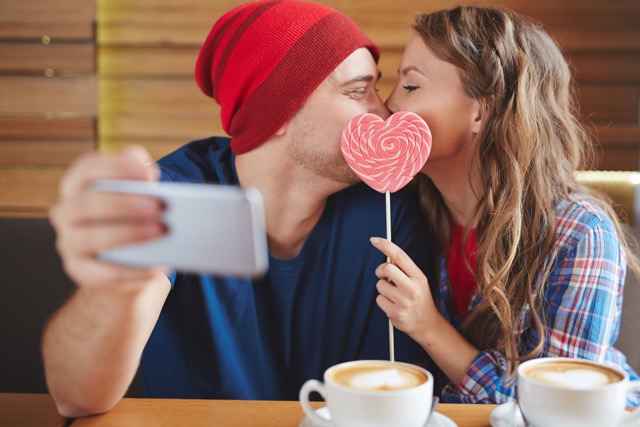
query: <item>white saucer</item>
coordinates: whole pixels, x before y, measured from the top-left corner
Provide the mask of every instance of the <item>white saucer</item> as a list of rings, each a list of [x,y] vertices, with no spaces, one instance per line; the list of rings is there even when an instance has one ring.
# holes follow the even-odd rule
[[[516,403],[512,401],[503,404],[495,408],[490,415],[490,422],[492,427],[525,427],[525,424],[519,409]]]
[[[456,423],[452,420],[444,415],[443,415],[435,411],[429,421],[425,427],[458,427]],[[307,417],[305,417],[298,426],[301,427],[317,427],[317,424],[312,420]],[[317,408],[316,413],[323,418],[330,420],[330,415],[327,407],[322,407],[318,409]]]
[[[490,422],[492,427],[526,427],[520,411],[516,403],[517,402],[507,402],[495,408],[490,415]],[[640,422],[635,422],[630,424],[624,424],[629,427],[640,427]]]

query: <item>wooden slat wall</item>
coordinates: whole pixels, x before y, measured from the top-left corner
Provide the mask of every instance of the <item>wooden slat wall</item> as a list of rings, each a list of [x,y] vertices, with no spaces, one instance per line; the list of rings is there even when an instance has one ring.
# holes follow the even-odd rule
[[[213,22],[226,11],[243,1],[177,0],[98,0],[98,28],[100,95],[99,145],[106,150],[114,150],[132,142],[146,145],[156,158],[192,139],[223,132],[218,121],[218,106],[200,93],[193,81],[193,68],[200,44],[208,33]],[[482,4],[509,7],[540,21],[559,42],[576,71],[579,83],[582,114],[599,140],[602,156],[596,168],[632,170],[638,169],[640,140],[640,0],[540,0],[536,2],[521,0],[485,0]],[[409,27],[414,11],[430,11],[474,2],[451,0],[414,1],[410,0],[353,0],[348,2],[337,0],[325,0],[320,2],[341,10],[353,17],[382,48],[381,68],[383,79],[379,87],[382,96],[386,97],[391,91],[404,44],[410,35]]]
[[[156,159],[192,139],[223,133],[218,120],[219,110],[215,102],[200,93],[193,80],[193,68],[199,47],[216,19],[229,9],[244,2],[238,0],[69,0],[3,0],[0,4],[0,212],[44,213],[55,198],[54,179],[75,156],[98,145],[104,151],[112,151],[128,144],[143,144]],[[575,70],[583,116],[598,139],[602,156],[596,167],[602,169],[638,170],[640,156],[640,0],[479,0],[475,3],[508,7],[540,21],[559,42]],[[415,11],[430,11],[474,2],[462,0],[318,0],[351,15],[382,48],[380,93],[384,98],[390,93],[404,45],[410,34],[409,25]],[[45,46],[43,36],[49,36],[53,42]]]
[[[95,61],[96,50],[94,33],[95,15],[95,3],[84,0],[58,0],[54,2],[43,0],[1,0],[0,5],[0,216],[46,215],[52,203],[56,200],[58,180],[69,163],[82,152],[96,150],[97,85]]]

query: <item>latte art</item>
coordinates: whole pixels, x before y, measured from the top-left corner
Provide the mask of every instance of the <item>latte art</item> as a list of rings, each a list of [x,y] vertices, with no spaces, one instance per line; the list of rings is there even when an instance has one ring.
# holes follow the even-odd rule
[[[381,390],[387,389],[391,390],[409,387],[419,384],[418,378],[406,372],[402,372],[396,369],[389,369],[389,370],[370,373],[362,373],[355,375],[350,379],[349,383],[352,387],[360,389]]]
[[[532,379],[545,384],[574,389],[589,389],[621,381],[623,378],[620,374],[607,368],[579,362],[550,362],[548,363],[542,363],[525,370],[523,374]]]
[[[399,390],[414,387],[426,382],[427,378],[422,372],[404,367],[391,367],[387,364],[383,365],[372,364],[363,364],[339,370],[333,373],[333,380],[341,385],[358,390],[382,391]]]

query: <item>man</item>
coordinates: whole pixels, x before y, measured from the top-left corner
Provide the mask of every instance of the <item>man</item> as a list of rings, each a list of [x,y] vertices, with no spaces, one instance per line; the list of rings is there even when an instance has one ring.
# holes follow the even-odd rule
[[[357,358],[388,358],[387,319],[375,303],[375,269],[382,260],[368,238],[385,232],[384,197],[359,183],[340,154],[339,142],[342,130],[351,118],[367,111],[385,117],[389,114],[376,93],[378,49],[347,16],[327,7],[295,0],[274,0],[245,4],[225,14],[214,26],[202,48],[196,67],[196,79],[202,91],[220,103],[222,124],[232,139],[214,138],[192,142],[158,162],[162,180],[228,184],[257,187],[264,197],[270,261],[269,271],[265,279],[255,280],[176,273],[167,275],[158,269],[131,269],[99,262],[94,255],[103,249],[156,237],[165,232],[158,218],[162,208],[157,201],[141,196],[89,192],[88,183],[99,178],[158,180],[157,170],[143,166],[151,161],[145,151],[134,147],[114,156],[90,155],[75,163],[62,180],[60,200],[50,216],[58,234],[58,248],[67,272],[79,287],[71,299],[55,314],[45,331],[42,345],[48,384],[61,414],[75,417],[109,410],[124,396],[141,359],[146,395],[156,397],[256,399],[296,399],[299,387],[307,378],[320,378],[323,370],[334,363]],[[428,253],[419,243],[425,240],[413,198],[401,193],[394,197],[394,238],[424,269]],[[424,351],[399,332],[396,336],[396,359],[414,362],[426,359]]]

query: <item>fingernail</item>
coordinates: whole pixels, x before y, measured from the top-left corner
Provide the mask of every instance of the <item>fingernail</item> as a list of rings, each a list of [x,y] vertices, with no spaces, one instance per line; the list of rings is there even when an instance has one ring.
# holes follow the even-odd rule
[[[371,237],[370,240],[373,245],[377,245],[380,241],[381,240],[377,237]]]
[[[148,177],[153,181],[157,181],[161,178],[161,173],[160,169],[156,163],[146,163],[145,165],[147,168],[148,173]]]

